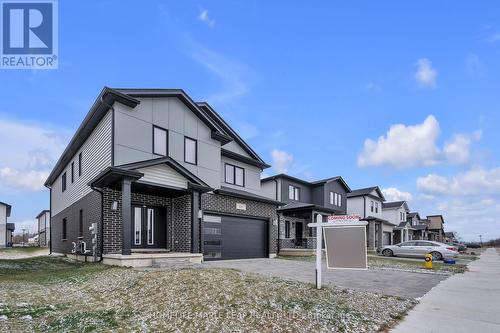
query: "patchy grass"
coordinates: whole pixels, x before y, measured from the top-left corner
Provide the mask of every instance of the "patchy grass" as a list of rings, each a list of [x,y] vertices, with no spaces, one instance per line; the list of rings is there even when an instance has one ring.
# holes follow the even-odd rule
[[[19,259],[33,257],[38,256],[49,255],[49,248],[31,247],[14,247],[12,248],[4,248],[0,249],[0,259]]]
[[[368,267],[377,269],[393,269],[420,272],[433,272],[449,274],[462,273],[467,270],[467,266],[464,264],[457,264],[451,265],[440,262],[433,262],[433,267],[432,271],[424,268],[423,261],[401,258],[393,258],[395,257],[388,258],[380,256],[372,256],[368,255]],[[315,261],[315,256],[278,256],[279,259],[293,260],[297,260],[313,262]]]
[[[230,332],[238,331],[251,332],[290,332],[303,331],[326,332],[374,332],[391,326],[416,304],[415,300],[336,288],[317,290],[310,284],[265,277],[226,269],[187,269],[164,271],[142,271],[92,264],[74,263],[60,258],[41,257],[37,258],[11,261],[8,265],[1,261],[0,278],[0,332],[46,331],[51,332],[129,331]]]

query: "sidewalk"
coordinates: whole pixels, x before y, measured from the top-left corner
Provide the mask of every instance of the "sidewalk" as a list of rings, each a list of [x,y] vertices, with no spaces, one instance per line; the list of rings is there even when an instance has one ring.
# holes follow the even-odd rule
[[[469,271],[463,274],[457,274],[440,283],[421,299],[421,301],[397,327],[390,332],[394,333],[428,333],[451,332],[455,333],[466,332],[476,332],[487,333],[500,332],[500,257],[495,249],[488,249],[481,255],[479,259],[469,264]]]

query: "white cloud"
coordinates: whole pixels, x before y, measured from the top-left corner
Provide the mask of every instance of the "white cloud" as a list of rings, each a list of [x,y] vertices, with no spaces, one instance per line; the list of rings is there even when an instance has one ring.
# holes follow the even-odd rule
[[[415,80],[420,87],[425,87],[434,88],[436,87],[437,71],[432,67],[432,63],[429,59],[425,58],[420,58],[416,63],[417,70],[414,75]]]
[[[70,133],[63,129],[59,129],[44,125],[34,124],[24,121],[20,121],[5,119],[0,119],[0,142],[9,144],[2,145],[2,152],[0,155],[0,191],[22,190],[35,191],[39,190],[43,188],[43,184],[52,167],[64,148]]]
[[[401,168],[419,165],[433,165],[437,163],[436,159],[439,153],[439,150],[436,144],[440,131],[439,123],[434,116],[430,115],[420,124],[407,126],[402,124],[392,125],[385,136],[380,136],[377,141],[370,139],[365,139],[363,150],[358,156],[358,166],[363,167],[389,165],[397,168]]]
[[[485,70],[484,66],[477,55],[475,54],[469,54],[466,58],[465,60],[466,70],[469,75],[479,77],[483,77],[485,72]]]
[[[216,21],[215,19],[211,19],[209,16],[208,10],[204,9],[201,9],[198,18],[199,20],[205,23],[211,28],[213,28],[215,25]]]
[[[449,177],[435,174],[430,174],[426,176],[418,178],[416,183],[418,189],[425,193],[432,194],[443,194],[459,196],[481,195],[492,194],[500,194],[500,167],[489,169],[485,169],[480,167],[476,167],[454,176]]]
[[[500,41],[500,33],[496,33],[486,38],[485,40],[490,43],[494,43]]]
[[[205,47],[192,38],[186,38],[185,42],[188,56],[193,59],[221,81],[222,89],[207,98],[211,103],[215,104],[219,103],[226,104],[248,93],[250,84],[255,74],[253,70],[244,64],[223,55],[215,51]]]
[[[412,194],[409,192],[402,191],[394,187],[390,187],[381,190],[383,194],[387,201],[411,201],[413,198]]]
[[[389,166],[397,168],[404,168],[416,166],[431,166],[439,163],[464,164],[470,162],[471,149],[471,145],[482,139],[482,131],[478,130],[470,134],[456,133],[441,148],[436,144],[440,133],[440,127],[438,122],[434,116],[430,115],[421,124],[411,125],[397,124],[391,126],[385,136],[380,136],[376,141],[371,139],[366,139],[362,150],[358,157],[358,167],[379,166]]]
[[[470,134],[457,134],[453,135],[452,140],[445,143],[443,149],[443,153],[445,158],[449,163],[454,164],[463,164],[469,162],[470,158],[470,147],[473,142],[479,141],[482,137],[482,130],[478,130]]]
[[[288,173],[289,169],[291,166],[293,162],[293,155],[290,154],[285,151],[276,149],[274,149],[271,154],[272,156],[273,163],[272,164],[274,169],[279,173]]]

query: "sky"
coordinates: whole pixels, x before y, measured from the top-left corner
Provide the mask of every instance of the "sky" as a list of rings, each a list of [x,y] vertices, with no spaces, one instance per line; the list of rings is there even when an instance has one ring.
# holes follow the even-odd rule
[[[419,211],[421,216],[443,214],[446,231],[456,231],[467,242],[500,237],[500,132],[497,127],[500,122],[500,3],[493,1],[470,2],[442,1],[156,1],[75,1],[61,0],[59,4],[59,68],[55,70],[0,70],[0,200],[13,206],[9,221],[35,232],[34,217],[49,206],[49,192],[42,184],[104,85],[121,88],[183,88],[195,101],[208,101],[272,167],[264,172],[266,176],[281,172],[311,180],[341,175],[352,189],[378,185],[389,200],[407,200],[412,211]]]

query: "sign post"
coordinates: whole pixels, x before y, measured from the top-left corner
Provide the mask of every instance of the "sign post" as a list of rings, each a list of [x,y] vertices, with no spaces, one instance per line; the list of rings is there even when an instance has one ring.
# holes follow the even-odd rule
[[[322,233],[323,235],[322,228],[322,215],[318,213],[316,220],[317,227],[316,248],[316,287],[317,289],[321,289],[321,285],[322,265]]]
[[[316,227],[317,231],[316,244],[316,288],[321,290],[322,258],[322,251],[323,235],[325,238],[326,261],[328,269],[358,269],[367,270],[366,235],[366,221],[360,221],[358,215],[336,215],[328,216],[328,222],[323,223],[321,214],[317,215],[316,223],[311,223],[307,225],[310,227]]]

